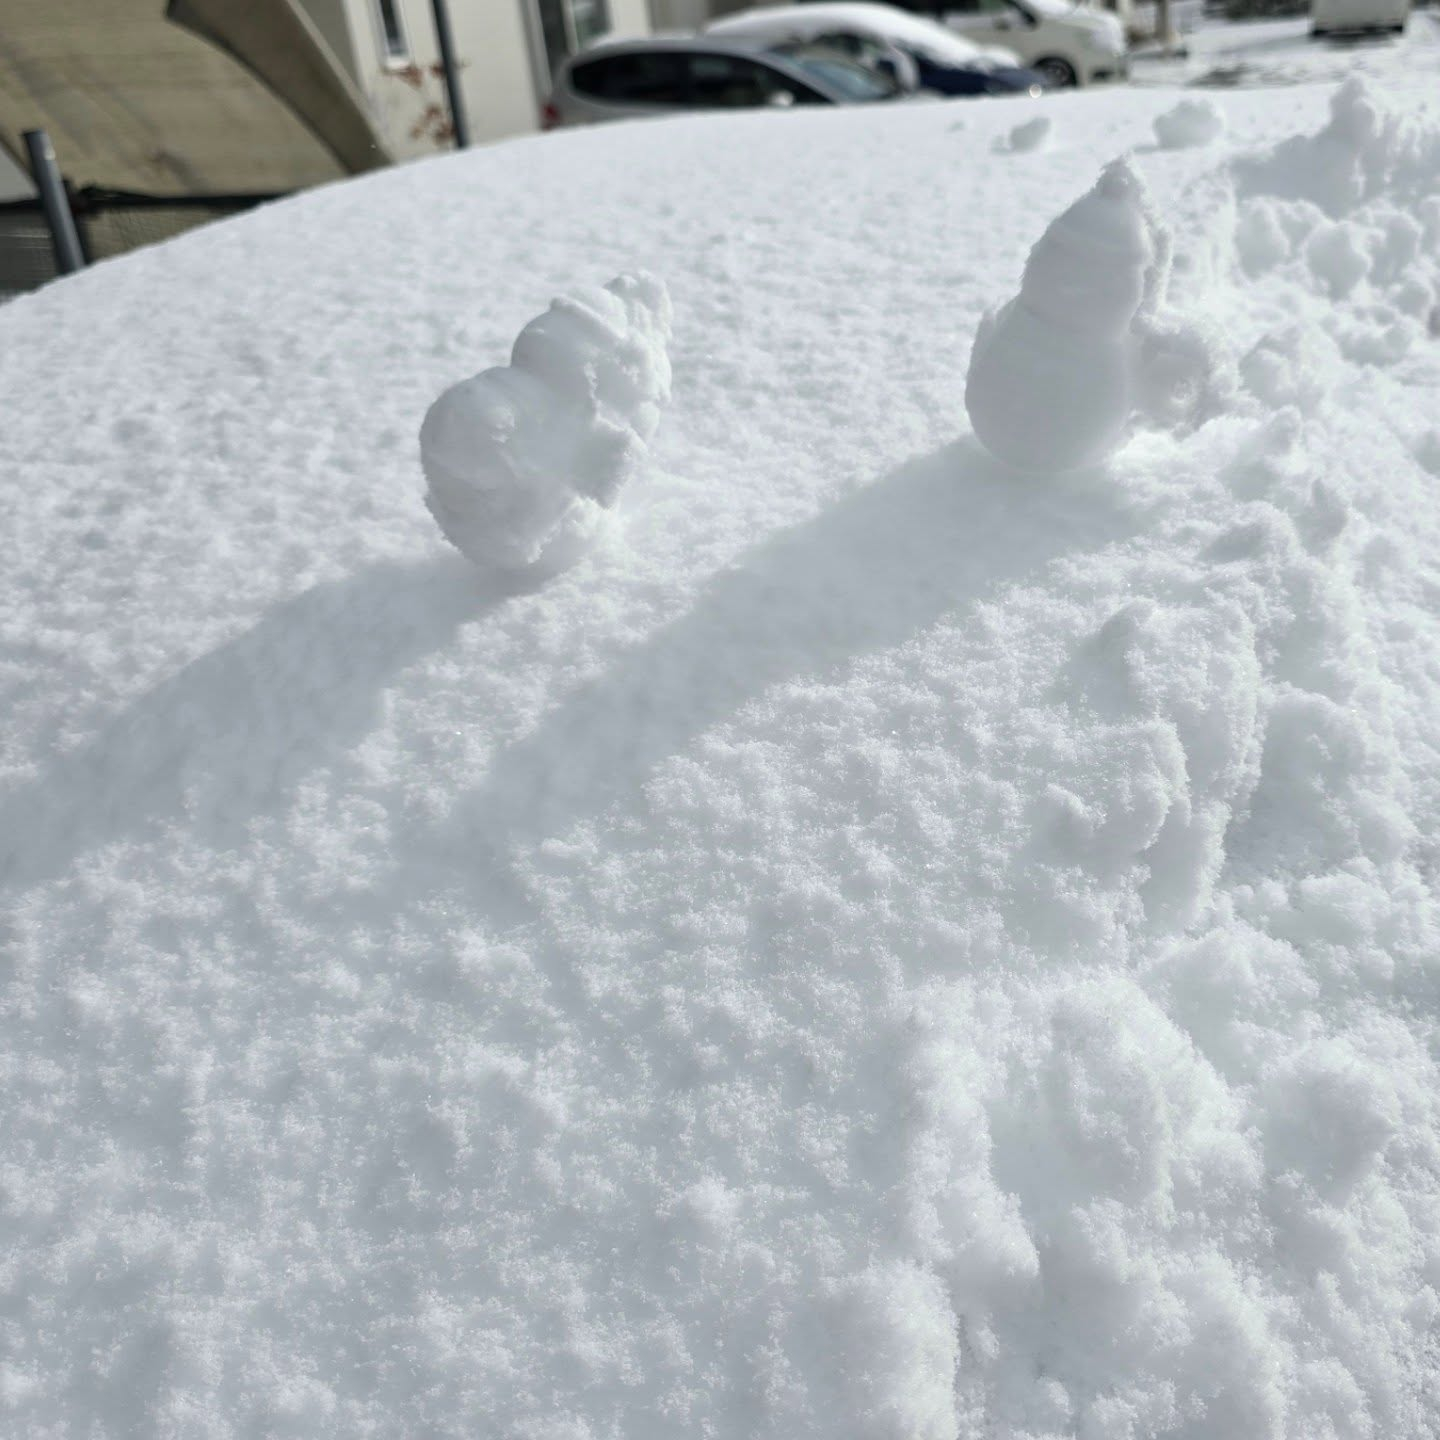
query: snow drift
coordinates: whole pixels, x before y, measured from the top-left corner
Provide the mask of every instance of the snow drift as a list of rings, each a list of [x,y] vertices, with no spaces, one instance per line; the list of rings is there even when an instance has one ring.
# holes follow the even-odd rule
[[[1385,98],[1312,88],[1215,96],[1228,124],[1213,147],[1149,154],[1152,121],[1175,97],[1136,90],[1044,99],[1057,145],[1018,161],[991,148],[1015,122],[1004,104],[967,107],[968,184],[938,185],[956,145],[944,105],[607,127],[494,147],[324,190],[91,271],[0,311],[0,468],[11,540],[0,595],[0,1020],[5,1124],[0,1129],[0,1427],[12,1435],[694,1437],[853,1440],[1370,1440],[1434,1432],[1440,1242],[1437,589],[1440,353],[1423,317],[1436,280],[1437,178],[1423,69],[1395,69]],[[514,587],[451,554],[422,505],[415,428],[435,396],[577,281],[662,271],[675,300],[672,407],[653,440],[654,483],[631,487],[624,533],[540,587]],[[1035,478],[994,461],[964,426],[958,358],[1017,284],[1017,257],[1124,149],[1174,240],[1166,313],[1143,317],[1145,247],[1123,170],[1095,201],[1134,242],[1084,346],[1128,334],[1159,364],[1136,366],[1119,444],[1087,469]],[[487,456],[586,495],[621,474],[585,422],[544,429],[552,413],[613,418],[623,456],[663,387],[649,341],[596,413],[560,386]],[[598,386],[644,325],[588,298],[586,373]],[[1059,262],[1031,267],[1057,331],[1096,302]],[[549,523],[525,513],[497,558],[529,555]]]

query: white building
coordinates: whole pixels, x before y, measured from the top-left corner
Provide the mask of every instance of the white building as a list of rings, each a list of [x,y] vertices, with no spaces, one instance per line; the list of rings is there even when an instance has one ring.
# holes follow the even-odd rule
[[[537,130],[554,71],[566,57],[600,35],[636,36],[652,30],[648,0],[447,0],[472,143]],[[374,121],[397,158],[449,147],[447,108],[431,0],[299,0],[320,33],[369,103]]]

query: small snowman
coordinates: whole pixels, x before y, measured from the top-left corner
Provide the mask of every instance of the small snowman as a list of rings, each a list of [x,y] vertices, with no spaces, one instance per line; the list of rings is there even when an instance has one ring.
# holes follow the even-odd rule
[[[1153,216],[1143,185],[1127,158],[1108,165],[1093,188],[1052,223],[1029,255],[1018,296],[982,321],[972,351],[965,401],[978,438],[996,457],[1018,470],[1056,474],[1096,464],[1116,446],[1134,407],[1136,358],[1146,320],[1161,303],[1169,265],[1169,237]]]
[[[648,275],[621,275],[602,288],[586,288],[562,298],[520,330],[509,365],[488,370],[445,391],[430,408],[420,430],[421,459],[427,482],[426,504],[446,537],[477,566],[516,575],[544,577],[573,564],[611,525],[622,487],[643,467],[670,388],[669,340],[671,308],[665,285]]]

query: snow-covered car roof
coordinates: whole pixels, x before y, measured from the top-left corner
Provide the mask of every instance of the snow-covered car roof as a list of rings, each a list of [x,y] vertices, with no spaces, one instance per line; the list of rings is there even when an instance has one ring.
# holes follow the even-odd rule
[[[888,5],[855,1],[851,3],[827,3],[758,7],[712,22],[705,33],[725,37],[748,34],[808,38],[834,30],[849,29],[890,39],[945,63],[962,66],[975,64],[986,56],[987,51],[942,25]]]
[[[1382,83],[1215,90],[1137,87],[1023,104],[818,106],[590,127],[489,145],[322,188],[106,263],[0,306],[0,486],[7,540],[0,590],[0,1175],[5,1309],[0,1429],[26,1435],[977,1440],[978,1436],[1419,1437],[1433,1421],[1439,1176],[1440,615],[1440,127],[1431,105],[1436,41],[1420,28],[1403,46],[1367,52]],[[1303,21],[1265,27],[1264,66],[1355,62],[1309,46]]]

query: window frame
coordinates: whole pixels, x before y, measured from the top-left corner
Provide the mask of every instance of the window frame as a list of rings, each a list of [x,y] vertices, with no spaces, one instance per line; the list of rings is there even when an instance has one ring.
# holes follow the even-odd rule
[[[385,69],[403,69],[413,63],[414,55],[400,0],[372,0],[371,11],[373,17],[382,65]],[[399,50],[392,49],[390,27],[386,19],[387,11],[394,23],[394,30],[400,46]]]

